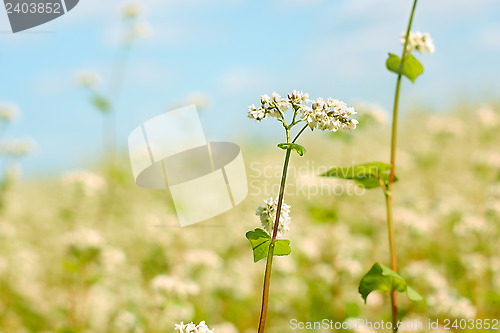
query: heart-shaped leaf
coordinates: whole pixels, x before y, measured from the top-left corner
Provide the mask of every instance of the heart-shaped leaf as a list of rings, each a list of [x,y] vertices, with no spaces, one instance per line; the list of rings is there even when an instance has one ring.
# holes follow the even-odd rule
[[[254,262],[257,262],[262,259],[267,257],[269,252],[269,248],[271,243],[271,238],[269,234],[262,229],[258,228],[253,231],[248,231],[246,234],[247,239],[249,240],[252,246],[254,257]],[[273,255],[278,256],[283,256],[291,254],[290,240],[280,239],[275,241]]]
[[[277,145],[280,148],[285,150],[289,149],[295,151],[301,156],[302,156],[305,154],[306,150],[304,147],[295,143],[281,143]]]
[[[401,58],[394,54],[390,53],[389,52],[389,56],[386,62],[386,66],[389,70],[398,74],[401,74],[405,76],[413,82],[414,82],[417,77],[423,73],[424,69],[422,65],[414,56],[410,54],[406,56],[403,65],[401,69]]]
[[[367,189],[381,187],[381,181],[387,187],[389,183],[391,166],[389,164],[381,162],[373,162],[355,166],[343,167],[337,167],[330,170],[325,173],[320,175],[322,177],[329,177],[353,180],[357,184]],[[395,177],[393,181],[397,181],[397,177]]]
[[[374,291],[385,292],[392,292],[394,291],[406,293],[410,300],[414,302],[422,301],[424,299],[415,290],[408,286],[406,282],[402,277],[386,266],[379,263],[375,263],[367,274],[362,279],[359,285],[359,292],[366,303],[367,298],[370,293]]]

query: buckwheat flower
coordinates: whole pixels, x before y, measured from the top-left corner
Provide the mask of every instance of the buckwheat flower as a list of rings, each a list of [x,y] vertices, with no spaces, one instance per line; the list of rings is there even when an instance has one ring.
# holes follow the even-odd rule
[[[306,121],[311,129],[319,128],[317,129],[336,132],[340,129],[355,129],[358,121],[349,117],[356,114],[354,108],[346,106],[347,104],[339,100],[330,98],[326,101],[319,97],[316,101],[312,101],[312,107],[301,107],[302,119]]]
[[[263,119],[267,118],[267,115],[264,108],[259,108],[257,109],[254,104],[253,104],[248,107],[248,117],[251,118],[255,119],[259,121]]]
[[[264,200],[264,204],[262,204],[258,207],[256,211],[256,215],[260,217],[260,220],[265,230],[271,235],[272,235],[274,227],[274,222],[276,218],[276,214],[278,202],[278,197],[274,198],[274,200],[272,197]],[[286,231],[289,231],[289,225],[291,221],[290,215],[290,210],[291,206],[283,202],[281,208],[278,229],[278,235],[283,236]]]
[[[0,121],[2,121],[8,123],[12,122],[17,117],[19,113],[19,109],[18,108],[15,104],[9,103],[1,103],[0,106]]]
[[[180,324],[175,324],[174,328],[176,332],[183,333],[214,333],[214,331],[209,328],[206,324],[205,321],[201,321],[198,325],[196,325],[192,322],[188,324],[184,324],[182,321]]]
[[[76,80],[77,84],[83,87],[90,88],[94,88],[100,84],[101,82],[101,78],[99,74],[95,71],[91,70],[83,70],[85,71],[80,71],[76,76]]]
[[[410,34],[407,47],[408,51],[416,50],[420,53],[427,52],[431,54],[435,52],[435,48],[432,39],[428,33],[422,33],[418,31],[414,32],[410,32]],[[401,37],[401,42],[404,46],[406,37],[406,33],[403,33]]]
[[[261,98],[261,102],[264,106],[266,103],[270,103],[271,99],[271,97],[269,95],[265,94],[266,95],[262,95]]]

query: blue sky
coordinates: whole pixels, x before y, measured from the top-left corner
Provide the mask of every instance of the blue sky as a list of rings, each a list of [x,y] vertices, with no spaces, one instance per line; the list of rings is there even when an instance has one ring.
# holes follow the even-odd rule
[[[259,126],[246,118],[247,105],[257,103],[261,94],[277,91],[283,94],[294,89],[310,92],[311,98],[332,96],[350,103],[360,100],[391,108],[395,77],[386,71],[384,63],[388,51],[400,54],[399,36],[406,26],[411,4],[410,0],[272,0],[268,1],[254,0],[152,0],[141,2],[147,10],[142,19],[151,24],[154,32],[150,38],[136,42],[130,54],[121,97],[116,106],[118,122],[118,142],[125,151],[128,133],[140,123],[167,110],[172,104],[182,104],[191,92],[202,92],[210,96],[211,104],[201,114],[207,138],[215,140],[239,141],[271,132],[275,124]],[[45,175],[89,166],[100,157],[102,124],[100,116],[88,103],[88,94],[75,84],[75,74],[82,69],[95,69],[102,75],[104,89],[108,81],[123,27],[120,11],[126,1],[80,0],[79,5],[63,17],[24,33],[11,34],[5,9],[0,9],[0,101],[15,102],[21,110],[23,116],[8,130],[7,137],[32,137],[37,143],[36,153],[23,161],[23,167],[28,175]],[[440,110],[465,100],[480,103],[493,97],[500,86],[500,3],[496,0],[419,0],[413,29],[431,33],[436,47],[436,54],[418,56],[427,70],[412,87],[406,81],[403,90],[403,107],[419,105]]]

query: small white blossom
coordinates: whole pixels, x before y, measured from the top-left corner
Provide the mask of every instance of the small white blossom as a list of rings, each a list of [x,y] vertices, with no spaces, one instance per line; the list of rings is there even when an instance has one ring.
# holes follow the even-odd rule
[[[99,74],[95,71],[91,70],[83,70],[85,71],[80,71],[76,76],[76,81],[78,85],[89,88],[94,88],[100,84],[101,82],[101,78]]]
[[[180,324],[175,324],[174,328],[176,332],[181,333],[214,333],[214,330],[212,330],[206,325],[205,321],[202,321],[197,325],[192,322],[188,324],[184,324],[182,321]]]
[[[278,197],[274,198],[265,199],[263,204],[258,207],[256,211],[256,215],[260,217],[261,224],[269,234],[272,235],[274,227],[274,222],[276,218],[276,214],[278,203]],[[278,229],[278,235],[283,236],[285,232],[289,231],[289,225],[291,221],[290,215],[290,210],[291,206],[283,202],[281,208]]]
[[[428,33],[422,33],[418,31],[414,32],[410,32],[410,34],[407,47],[408,51],[416,50],[420,53],[427,52],[431,54],[435,52],[435,48],[432,39]],[[401,37],[401,42],[404,46],[406,38],[406,33],[403,33]]]

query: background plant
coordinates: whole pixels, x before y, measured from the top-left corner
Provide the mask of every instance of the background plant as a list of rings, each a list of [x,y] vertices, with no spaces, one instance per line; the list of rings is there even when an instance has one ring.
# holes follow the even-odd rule
[[[398,112],[401,82],[404,75],[413,83],[417,77],[422,74],[424,69],[421,63],[412,55],[412,51],[433,53],[435,49],[432,40],[429,35],[418,32],[412,33],[411,29],[417,1],[415,0],[411,12],[407,29],[401,39],[403,46],[402,57],[390,53],[385,65],[388,70],[397,74],[397,79],[393,110],[391,138],[390,164],[379,162],[370,163],[346,168],[334,168],[322,176],[335,177],[354,180],[357,184],[369,189],[379,187],[384,191],[387,213],[388,236],[391,261],[390,268],[378,263],[374,264],[370,270],[362,279],[359,286],[359,291],[365,301],[370,293],[375,290],[389,293],[391,298],[392,314],[392,328],[394,332],[398,332],[398,317],[397,292],[406,292],[411,300],[417,302],[423,299],[417,292],[407,285],[405,280],[397,274],[398,268],[394,227],[393,206],[393,185],[397,178],[395,174],[398,120]]]

